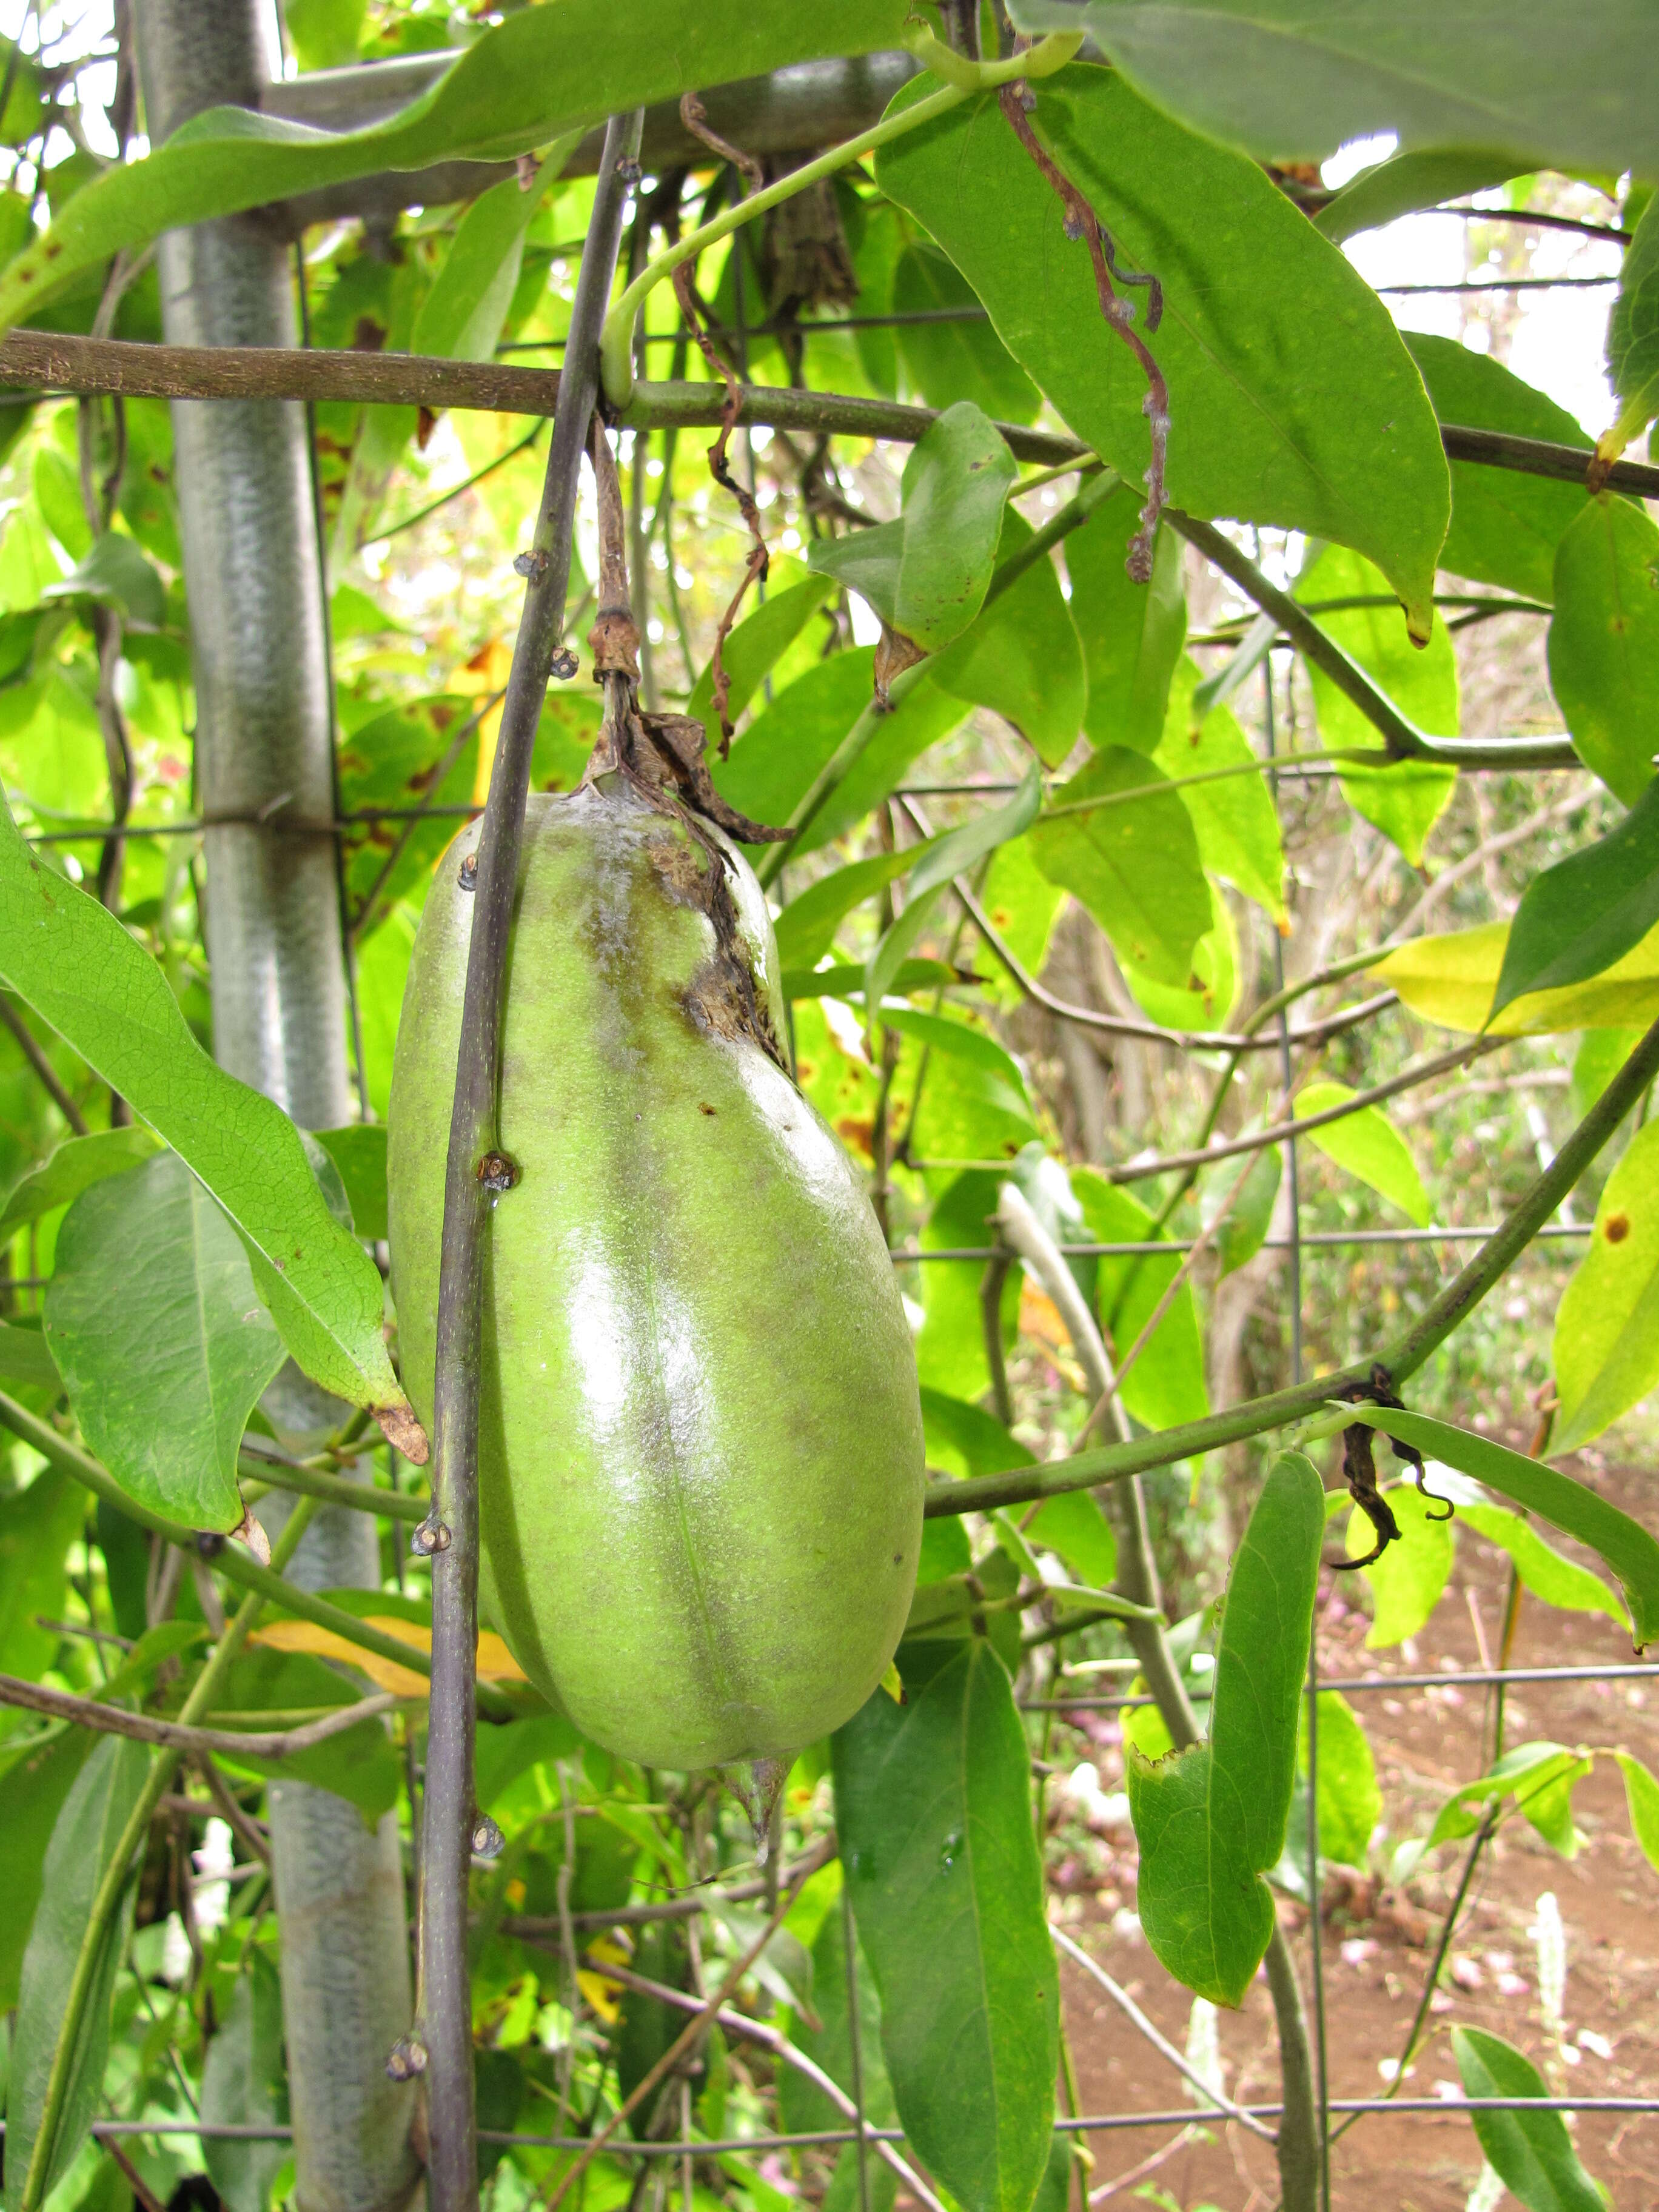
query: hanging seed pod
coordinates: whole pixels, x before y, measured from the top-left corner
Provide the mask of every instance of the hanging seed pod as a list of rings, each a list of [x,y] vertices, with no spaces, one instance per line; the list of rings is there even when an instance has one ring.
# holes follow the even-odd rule
[[[709,790],[696,726],[641,719],[622,681],[587,781],[574,795],[532,798],[526,823],[503,1036],[498,1143],[519,1176],[492,1204],[487,1231],[479,1448],[483,1607],[527,1673],[599,1745],[646,1764],[682,1769],[783,1759],[848,1718],[882,1680],[906,1620],[920,1544],[924,1452],[914,1359],[886,1248],[854,1168],[792,1079],[765,896],[734,842],[698,808]],[[479,836],[471,825],[436,873],[411,963],[397,1050],[390,1119],[391,1252],[406,1388],[430,1414],[447,1139],[472,912],[456,865]],[[728,817],[748,841],[766,832]]]

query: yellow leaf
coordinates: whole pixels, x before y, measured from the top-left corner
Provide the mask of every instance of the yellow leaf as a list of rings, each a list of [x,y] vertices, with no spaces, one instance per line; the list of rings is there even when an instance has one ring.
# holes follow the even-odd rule
[[[579,1990],[596,2014],[608,2025],[614,2025],[619,2015],[621,1985],[589,1972],[579,1970],[576,1978]]]
[[[904,1704],[904,1694],[902,1680],[896,1662],[890,1662],[879,1686],[896,1704]]]
[[[1073,1357],[1069,1334],[1056,1306],[1028,1275],[1023,1281],[1018,1318],[1018,1333],[1042,1345],[1049,1354],[1051,1362],[1073,1388],[1081,1392],[1086,1389],[1086,1379]]]
[[[1503,961],[1509,925],[1495,922],[1462,932],[1413,940],[1392,951],[1373,970],[1419,1017],[1448,1029],[1477,1033],[1486,1021]],[[1646,1027],[1659,1013],[1659,927],[1602,974],[1582,982],[1525,996],[1507,1006],[1491,1026],[1492,1034],[1509,1036],[1613,1027]]]
[[[278,1620],[254,1631],[248,1640],[277,1650],[306,1653],[348,1663],[372,1680],[378,1688],[399,1696],[426,1698],[429,1686],[426,1677],[351,1643],[341,1633],[307,1621]],[[479,1635],[476,1668],[479,1679],[494,1681],[521,1681],[526,1679],[498,1634],[486,1631]],[[364,1624],[415,1649],[430,1652],[430,1627],[394,1616],[370,1616]]]
[[[593,2009],[609,2025],[616,2023],[623,1985],[600,1974],[579,1969],[577,1975],[578,1988]],[[586,1954],[590,1963],[625,1965],[627,1954],[610,1938],[602,1938],[590,1945]]]

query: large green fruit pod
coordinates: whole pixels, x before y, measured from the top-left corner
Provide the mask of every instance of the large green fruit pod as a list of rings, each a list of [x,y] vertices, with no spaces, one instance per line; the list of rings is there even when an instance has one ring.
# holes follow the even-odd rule
[[[763,894],[738,849],[722,832],[611,769],[570,796],[532,797],[526,824],[503,1028],[499,1135],[520,1181],[494,1200],[485,1255],[479,1450],[483,1606],[527,1673],[600,1746],[646,1764],[682,1769],[783,1759],[847,1720],[881,1680],[904,1626],[920,1547],[924,1450],[914,1356],[887,1249],[853,1164],[789,1074],[776,954]],[[460,866],[478,843],[475,823],[448,848],[425,907],[404,995],[389,1115],[390,1238],[404,1383],[424,1420],[431,1418],[444,1177],[473,900]]]

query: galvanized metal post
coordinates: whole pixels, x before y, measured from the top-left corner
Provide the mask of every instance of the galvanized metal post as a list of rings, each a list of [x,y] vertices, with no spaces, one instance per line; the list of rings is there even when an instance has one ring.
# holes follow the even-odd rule
[[[205,933],[211,965],[216,1055],[222,1065],[281,1103],[303,1127],[332,1127],[349,1119],[341,929],[333,837],[329,695],[322,580],[304,413],[295,402],[174,402],[172,411],[198,708],[196,761],[206,854]],[[421,2169],[410,2140],[414,2092],[387,2079],[386,2056],[410,2028],[412,2007],[404,1893],[396,1821],[389,1815],[370,1834],[355,1808],[330,1792],[285,1781],[269,1790],[288,2057],[301,2212],[396,2212],[418,2185]],[[293,346],[296,342],[291,251],[254,217],[206,223],[163,237],[158,252],[166,338],[175,344]],[[256,105],[270,72],[268,9],[258,0],[137,0],[135,24],[148,131],[155,144],[204,107]],[[372,1517],[339,1510],[318,1514],[289,1571],[305,1587],[379,1586],[378,1542]],[[270,1408],[286,1429],[331,1428],[340,1412],[289,1368],[275,1387]]]

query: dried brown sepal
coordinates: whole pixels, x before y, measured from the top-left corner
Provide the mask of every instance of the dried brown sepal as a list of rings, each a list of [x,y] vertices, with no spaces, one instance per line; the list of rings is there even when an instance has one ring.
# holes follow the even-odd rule
[[[749,1820],[756,1847],[757,1863],[764,1867],[769,1856],[773,1814],[792,1763],[788,1758],[761,1757],[719,1770],[725,1786],[741,1803]]]
[[[875,697],[884,711],[890,706],[890,686],[897,677],[927,657],[926,651],[903,633],[892,629],[883,622],[880,639],[875,651],[873,674]]]
[[[784,842],[793,834],[788,828],[762,825],[730,806],[714,787],[704,758],[706,738],[702,723],[691,717],[675,714],[653,714],[636,710],[636,719],[643,733],[672,779],[683,802],[743,843]]]
[[[228,1534],[231,1540],[243,1543],[258,1565],[269,1567],[272,1558],[268,1534],[250,1509],[245,1507],[242,1519]]]
[[[639,632],[628,610],[609,608],[601,611],[588,635],[587,641],[593,655],[593,672],[596,681],[612,674],[622,674],[636,682],[639,677]]]
[[[390,1405],[372,1409],[375,1421],[387,1441],[407,1460],[416,1465],[426,1465],[429,1456],[429,1439],[407,1401],[399,1401]]]

